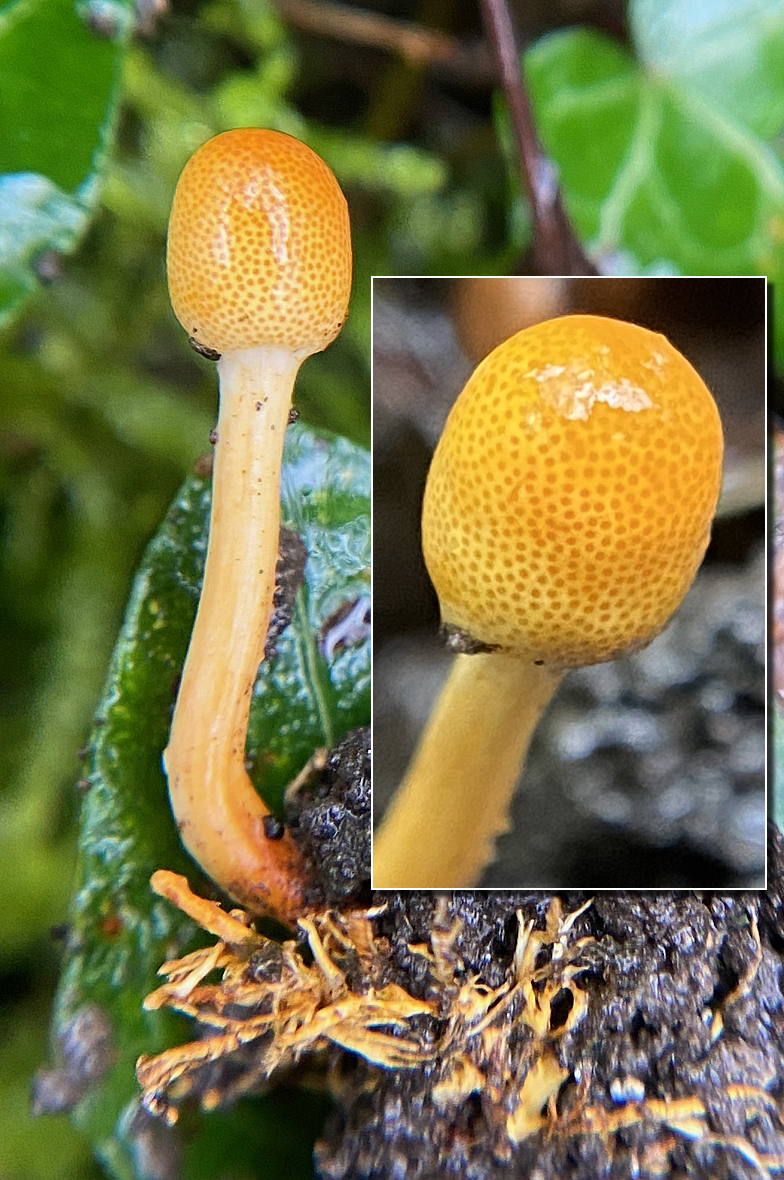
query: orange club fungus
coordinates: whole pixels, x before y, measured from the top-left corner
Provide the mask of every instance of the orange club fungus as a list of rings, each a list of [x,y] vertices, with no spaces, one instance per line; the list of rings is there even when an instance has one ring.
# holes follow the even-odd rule
[[[325,163],[302,142],[276,131],[248,128],[223,132],[200,147],[187,163],[176,188],[169,227],[167,266],[172,308],[198,350],[217,358],[220,404],[214,462],[209,540],[202,592],[183,672],[164,760],[172,809],[185,846],[202,868],[227,894],[255,913],[269,913],[291,923],[301,911],[307,878],[301,855],[288,834],[281,835],[245,769],[245,744],[251,697],[272,610],[279,537],[281,458],[296,374],[303,359],[327,347],[343,326],[350,292],[352,259],[347,205],[337,181]]]
[[[610,660],[646,645],[662,630],[692,582],[707,547],[721,483],[723,436],[718,410],[707,387],[688,361],[662,336],[634,324],[592,315],[571,315],[538,323],[503,342],[478,366],[452,408],[431,465],[424,496],[422,530],[424,558],[458,654],[407,773],[374,840],[373,883],[376,888],[442,888],[471,886],[492,854],[495,839],[508,825],[509,803],[538,718],[567,668]]]

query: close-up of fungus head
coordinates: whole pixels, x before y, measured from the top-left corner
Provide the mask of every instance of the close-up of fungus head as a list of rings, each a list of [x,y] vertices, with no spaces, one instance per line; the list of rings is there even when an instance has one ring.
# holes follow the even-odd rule
[[[223,354],[258,347],[281,347],[301,359],[327,347],[343,326],[350,292],[352,264],[348,215],[345,199],[330,168],[306,144],[282,132],[244,127],[217,135],[199,148],[185,166],[175,192],[168,232],[167,271],[172,308],[183,327],[200,347]]]
[[[610,660],[648,644],[664,627],[691,584],[707,548],[721,484],[723,447],[722,425],[712,395],[694,368],[662,335],[634,324],[595,315],[567,315],[528,327],[495,348],[476,369],[451,410],[428,472],[422,515],[422,552],[440,603],[442,622],[457,656],[409,770],[374,840],[373,883],[376,888],[448,888],[474,885],[507,821],[510,799],[536,723],[566,669]]]
[[[203,870],[230,896],[257,913],[270,913],[290,922],[300,909],[305,881],[301,855],[287,833],[282,834],[250,781],[245,765],[245,745],[250,703],[272,610],[279,539],[281,456],[297,370],[306,357],[325,348],[336,337],[345,319],[351,284],[352,259],[347,204],[329,167],[304,143],[277,131],[245,128],[222,133],[199,148],[184,168],[175,192],[168,235],[167,268],[172,307],[197,350],[217,361],[220,406],[215,447],[209,541],[202,591],[164,759],[172,808],[184,844]]]

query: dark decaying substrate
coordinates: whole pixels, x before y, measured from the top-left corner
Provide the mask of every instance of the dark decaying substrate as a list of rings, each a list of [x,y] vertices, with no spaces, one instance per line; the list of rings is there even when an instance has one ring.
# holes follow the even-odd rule
[[[533,892],[370,895],[367,870],[368,734],[362,729],[340,743],[290,801],[288,820],[318,871],[324,866],[324,898],[302,926],[301,940],[280,946],[252,933],[220,943],[223,981],[206,986],[204,969],[188,999],[201,1039],[140,1065],[146,1108],[172,1121],[183,1100],[214,1107],[287,1071],[307,1054],[324,1063],[336,1106],[316,1150],[317,1173],[328,1180],[435,1180],[442,1177],[600,1180],[607,1178],[709,1177],[743,1179],[777,1175],[784,1167],[784,1001],[781,984],[784,946],[784,842],[772,828],[767,893],[546,894]],[[172,977],[155,995],[154,1005],[183,1006]]]
[[[784,920],[782,837],[771,832],[770,888],[767,893],[597,895],[575,922],[566,947],[580,947],[574,963],[583,967],[569,988],[554,990],[547,974],[562,943],[543,944],[536,955],[544,979],[532,985],[534,997],[549,994],[549,1018],[542,1036],[526,1024],[520,1000],[503,1015],[503,1034],[485,1050],[485,1033],[472,1038],[468,1025],[462,1051],[477,1069],[470,1092],[449,1093],[443,1082],[453,1065],[437,1056],[418,1069],[378,1071],[361,1058],[341,1061],[333,1071],[338,1105],[317,1152],[319,1170],[324,1177],[520,1177],[749,1177],[778,1173],[784,1166],[784,1006],[781,987]],[[439,897],[411,893],[391,895],[376,925],[380,943],[386,941],[388,975],[419,997],[437,996],[449,1011],[451,994],[473,976],[497,989],[511,972],[520,919],[542,929],[555,899],[543,894],[463,893]],[[509,1118],[531,1066],[551,1051],[564,1074],[541,1127],[514,1142],[509,1137]],[[445,987],[426,957],[409,947],[430,943],[434,929],[456,932],[450,949],[455,975]],[[565,894],[559,899],[565,916],[586,904],[585,894]],[[432,1019],[420,1035],[438,1042],[444,1024]]]

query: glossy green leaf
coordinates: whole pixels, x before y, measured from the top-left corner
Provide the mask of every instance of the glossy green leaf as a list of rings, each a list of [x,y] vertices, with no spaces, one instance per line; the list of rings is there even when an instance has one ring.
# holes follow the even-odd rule
[[[112,1028],[113,1065],[76,1108],[75,1117],[114,1177],[134,1177],[134,1146],[128,1130],[137,1092],[133,1069],[136,1057],[188,1038],[186,1029],[160,1014],[143,1014],[142,999],[155,985],[155,972],[163,960],[182,952],[194,935],[193,923],[149,891],[149,875],[161,866],[187,873],[198,888],[199,872],[182,849],[169,810],[160,754],[166,743],[177,676],[182,665],[198,598],[208,531],[209,480],[188,478],[145,556],[138,572],[90,743],[90,783],[82,814],[79,879],[72,910],[69,948],[57,1006],[55,1033],[62,1035],[85,1004],[96,1005],[108,1016]],[[346,441],[316,433],[298,423],[287,431],[282,488],[283,523],[298,532],[309,552],[304,583],[298,591],[294,619],[277,641],[277,655],[262,666],[252,705],[248,747],[254,777],[271,804],[279,802],[282,789],[315,750],[369,719],[370,651],[367,636],[354,633],[343,646],[324,643],[335,610],[369,593],[369,455]],[[193,1161],[189,1176],[226,1175],[230,1163],[242,1160],[246,1177],[308,1175],[313,1110],[306,1097],[297,1095],[306,1125],[295,1145],[275,1133],[280,1111],[272,1100],[255,1101],[251,1139],[258,1146],[254,1163],[247,1159],[248,1134],[237,1131],[249,1118],[247,1108],[194,1122],[188,1154]],[[223,1150],[206,1146],[221,1126]]]
[[[701,97],[711,106],[726,113],[764,139],[771,139],[784,128],[784,6],[780,0],[676,0],[630,0],[629,15],[632,35],[639,54],[650,71]]]
[[[282,502],[284,523],[300,535],[308,552],[307,591],[298,596],[294,624],[280,637],[277,658],[262,665],[256,687],[248,734],[248,750],[252,763],[251,774],[264,797],[272,804],[279,801],[284,789],[318,746],[330,745],[346,731],[369,720],[370,678],[370,652],[368,642],[340,644],[329,662],[323,652],[334,618],[347,606],[365,598],[369,604],[370,581],[369,460],[366,452],[344,441],[323,438],[301,427],[288,431]]]
[[[763,274],[775,281],[784,275],[784,168],[770,146],[734,118],[682,84],[639,63],[611,39],[590,30],[574,29],[544,37],[524,58],[542,140],[558,166],[568,210],[580,235],[604,270],[618,273]]]
[[[76,5],[73,0],[12,0],[0,9],[0,138],[0,324],[5,323],[36,285],[36,261],[44,251],[68,252],[77,243],[96,204],[99,177],[114,124],[122,57],[132,18],[130,0],[94,0]]]

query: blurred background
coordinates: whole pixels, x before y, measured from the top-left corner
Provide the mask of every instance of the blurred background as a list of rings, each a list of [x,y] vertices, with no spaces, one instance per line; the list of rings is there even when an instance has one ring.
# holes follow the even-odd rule
[[[188,155],[210,135],[231,126],[266,125],[298,135],[324,156],[348,194],[353,226],[357,277],[348,325],[313,374],[304,366],[297,400],[306,419],[369,443],[370,275],[525,273],[531,267],[531,221],[478,5],[428,0],[80,0],[7,0],[0,13],[0,413],[0,811],[0,1008],[0,1177],[4,1180],[95,1176],[90,1145],[61,1117],[32,1121],[29,1115],[30,1078],[47,1056],[47,1022],[60,955],[56,936],[67,912],[76,855],[82,748],[100,691],[134,569],[185,473],[205,450],[215,411],[214,372],[189,349],[168,307],[163,266],[166,219],[176,179]],[[705,0],[698,9],[670,0],[518,0],[510,2],[538,130],[561,178],[566,207],[592,264],[606,274],[781,274],[784,218],[782,16],[779,0]],[[241,1175],[275,1175],[278,1163],[268,1159]],[[228,1159],[220,1159],[214,1174],[240,1174]],[[777,365],[784,368],[781,327],[777,329]]]
[[[715,396],[723,422],[726,446],[722,498],[705,563],[675,620],[650,646],[630,658],[568,673],[540,726],[513,804],[512,831],[501,838],[481,885],[552,887],[759,887],[764,881],[765,829],[765,696],[766,288],[761,279],[494,278],[374,279],[374,419],[373,588],[374,614],[373,780],[375,825],[401,776],[452,659],[437,634],[439,609],[420,554],[419,517],[426,469],[447,412],[476,363],[512,332],[552,316],[574,311],[617,316],[664,333],[697,369]]]

